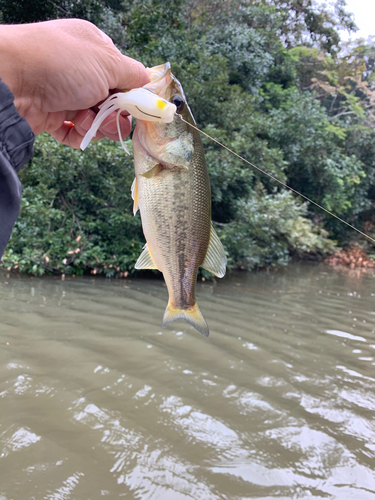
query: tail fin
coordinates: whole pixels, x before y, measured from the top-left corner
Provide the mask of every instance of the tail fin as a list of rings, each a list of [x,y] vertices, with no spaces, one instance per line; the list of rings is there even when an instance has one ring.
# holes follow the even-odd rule
[[[209,330],[206,322],[197,304],[197,303],[185,310],[181,309],[174,308],[169,301],[166,309],[164,315],[162,325],[164,327],[179,319],[183,319],[189,323],[198,331],[203,335],[207,337],[209,336]]]

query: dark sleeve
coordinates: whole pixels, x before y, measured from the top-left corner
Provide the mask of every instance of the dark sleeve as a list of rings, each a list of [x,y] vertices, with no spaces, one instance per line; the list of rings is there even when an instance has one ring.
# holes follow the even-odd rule
[[[21,186],[17,173],[20,169],[31,157],[33,153],[34,134],[25,119],[21,118],[16,109],[13,103],[14,97],[8,87],[0,79],[0,259],[1,259],[4,249],[9,240],[12,229],[20,210],[21,190]]]

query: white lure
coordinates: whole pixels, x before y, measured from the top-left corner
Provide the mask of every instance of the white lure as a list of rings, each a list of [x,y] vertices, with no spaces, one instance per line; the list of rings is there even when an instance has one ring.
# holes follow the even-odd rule
[[[125,151],[130,154],[125,145],[121,136],[120,129],[119,118],[122,111],[126,111],[135,118],[139,118],[146,121],[161,121],[165,123],[173,122],[173,118],[176,112],[176,106],[145,88],[139,88],[124,92],[116,93],[111,96],[99,106],[100,110],[94,120],[92,125],[81,142],[80,148],[84,150],[95,136],[101,124],[112,112],[117,111],[117,126],[120,142]]]

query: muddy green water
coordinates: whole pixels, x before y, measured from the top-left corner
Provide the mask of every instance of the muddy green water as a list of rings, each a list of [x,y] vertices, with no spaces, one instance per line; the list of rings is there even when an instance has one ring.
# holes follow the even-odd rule
[[[96,500],[100,499],[185,500],[305,499],[375,500],[375,276],[340,273],[319,265],[292,265],[285,271],[274,273],[235,274],[213,285],[207,282],[198,286],[198,300],[212,332],[208,340],[181,321],[164,330],[160,325],[168,295],[162,281],[136,280],[74,279],[67,281],[0,275],[0,500]]]

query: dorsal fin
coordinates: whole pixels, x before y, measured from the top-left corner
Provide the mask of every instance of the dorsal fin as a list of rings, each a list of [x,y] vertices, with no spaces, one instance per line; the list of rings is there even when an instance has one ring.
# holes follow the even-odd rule
[[[135,269],[158,269],[154,261],[152,256],[146,243],[142,252],[137,261],[135,265]]]
[[[226,271],[227,257],[223,246],[213,227],[211,226],[210,240],[209,245],[205,259],[201,266],[202,267],[216,276],[220,278],[224,276]]]

